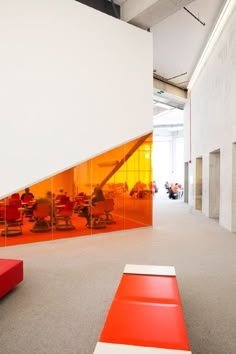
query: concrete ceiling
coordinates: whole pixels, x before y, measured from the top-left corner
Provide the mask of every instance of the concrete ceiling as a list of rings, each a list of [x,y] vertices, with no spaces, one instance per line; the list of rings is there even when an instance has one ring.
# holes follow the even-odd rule
[[[134,0],[127,0],[121,4],[121,18],[125,21],[147,30],[149,28],[160,22],[182,8],[190,3],[195,0],[144,0],[140,1]]]
[[[204,49],[225,4],[226,0],[119,0],[113,1],[121,7],[121,19],[146,30],[148,29],[153,35],[153,65],[154,77],[161,80],[156,82],[153,91],[153,113],[155,125],[159,127],[163,124],[173,124],[168,121],[173,119],[173,112],[184,108],[186,92],[178,97],[180,90],[174,94],[172,89],[177,87],[186,91],[189,82]],[[168,87],[171,88],[168,92]]]
[[[154,56],[153,61],[154,65],[155,77],[158,77],[165,81],[186,89],[199,59],[205,47],[222,9],[225,2],[224,0],[196,0],[189,4],[186,8],[199,18],[206,25],[203,25],[184,9],[182,9],[151,28],[153,35],[153,51]],[[176,118],[181,116],[176,113],[176,110],[159,107],[157,101],[162,103],[165,98],[165,103],[171,107],[175,107],[183,110],[186,99],[166,93],[160,94],[161,90],[153,89],[153,97],[154,103],[153,107],[154,127],[154,134],[172,134],[178,131],[184,123],[178,122],[172,125],[173,115],[176,114]]]
[[[223,7],[225,0],[195,0],[185,7],[190,11],[206,25],[203,25],[184,9],[178,11],[150,29],[153,34],[153,43],[154,55],[153,62],[155,74],[180,87],[186,88],[205,46]]]
[[[182,88],[186,88],[209,37],[214,27],[224,5],[227,0],[113,0],[116,4],[120,5],[121,19],[144,29],[149,29],[153,35],[153,65],[154,75]]]

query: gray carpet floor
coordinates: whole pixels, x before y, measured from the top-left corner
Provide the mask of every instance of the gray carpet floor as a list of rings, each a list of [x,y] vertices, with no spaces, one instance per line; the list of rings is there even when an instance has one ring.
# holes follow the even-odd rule
[[[126,263],[144,264],[175,265],[190,344],[193,354],[236,354],[236,235],[221,228],[216,220],[207,219],[199,212],[194,211],[181,201],[168,200],[166,196],[155,195],[154,227],[108,234],[75,238],[57,241],[9,247],[0,249],[0,258],[16,258],[24,260],[25,280],[0,301],[0,354],[92,354],[105,320],[106,315],[119,282]]]

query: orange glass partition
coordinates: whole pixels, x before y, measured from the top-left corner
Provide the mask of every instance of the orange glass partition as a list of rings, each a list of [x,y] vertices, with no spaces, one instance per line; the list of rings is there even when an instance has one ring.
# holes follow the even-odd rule
[[[29,191],[22,190],[16,193],[16,201],[12,200],[12,195],[0,202],[0,222],[1,232],[0,247],[11,245],[53,240],[62,238],[84,236],[149,226],[152,226],[152,190],[149,185],[152,180],[151,158],[152,148],[152,134],[134,140],[100,155],[38,183],[31,186]],[[8,214],[15,210],[15,221],[11,224]],[[32,199],[27,195],[25,199],[23,194],[33,194]],[[18,207],[9,207],[14,203]]]
[[[0,226],[1,230],[0,243],[0,247],[2,247],[6,246],[6,242],[5,231],[4,233],[6,226],[5,218],[6,212],[6,199],[2,199],[1,201],[0,199]]]

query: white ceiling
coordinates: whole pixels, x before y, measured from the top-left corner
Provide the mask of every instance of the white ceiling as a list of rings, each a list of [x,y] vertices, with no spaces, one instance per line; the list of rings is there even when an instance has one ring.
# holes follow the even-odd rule
[[[195,0],[144,0],[140,1],[134,0],[128,0],[123,3],[121,10],[121,19],[125,20],[134,25],[147,30],[156,24],[159,23],[168,17],[181,9],[185,6]]]
[[[185,7],[192,12],[196,16],[206,25],[204,26],[188,13],[186,10],[182,9],[162,21],[151,28],[151,32],[153,33],[154,69],[156,74],[174,83],[183,88],[186,88],[204,48],[218,18],[224,4],[226,0],[195,0]],[[186,74],[172,80],[172,78],[178,75],[188,72]]]
[[[213,29],[218,19],[226,0],[157,0],[153,1],[142,0],[112,0],[121,7],[122,18],[130,18],[129,22],[146,29],[149,28],[153,35],[153,69],[156,75],[182,88],[186,89],[198,61],[205,47]],[[204,26],[185,9],[189,11],[205,24]],[[141,6],[136,6],[143,1],[143,12]],[[137,9],[140,9],[141,13],[137,13]],[[146,10],[144,4],[150,4],[146,6]],[[126,13],[128,10],[130,16]],[[133,18],[130,14],[133,13]]]
[[[147,29],[149,26],[153,36],[153,68],[155,76],[186,90],[191,77],[216,23],[225,4],[226,0],[158,0],[154,6],[139,14],[131,23]],[[154,125],[157,125],[159,130],[161,125],[172,125],[173,116],[178,120],[181,115],[185,103],[185,99],[163,92],[157,89],[153,89],[153,107]],[[126,1],[130,1],[130,6],[135,3],[130,0],[114,0],[114,2],[122,7]],[[205,26],[185,10],[183,6],[199,19]],[[169,105],[169,109],[162,105],[163,103]],[[174,78],[182,73],[184,75]],[[180,120],[177,125],[182,124]]]
[[[226,0],[195,0],[185,7],[206,24],[204,26],[183,9],[180,10],[151,28],[153,35],[153,60],[155,73],[159,76],[180,87],[186,89],[198,61],[205,47]],[[182,118],[182,113],[179,109],[183,109],[186,100],[171,95],[167,93],[159,94],[157,89],[153,89],[153,97],[154,103],[153,107],[154,127],[154,135],[163,134],[169,135],[180,130],[183,123]],[[173,107],[180,108],[170,110],[159,107],[156,101],[163,102]],[[176,78],[172,78],[183,73],[188,73]]]

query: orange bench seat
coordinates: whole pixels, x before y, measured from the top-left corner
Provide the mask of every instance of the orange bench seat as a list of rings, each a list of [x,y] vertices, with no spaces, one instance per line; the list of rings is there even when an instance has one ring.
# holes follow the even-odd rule
[[[181,304],[179,292],[176,277],[170,276],[139,275],[135,274],[123,274],[122,278],[116,293],[115,297],[119,299],[126,299],[131,301],[148,302],[160,303]]]
[[[177,282],[174,267],[129,265],[126,265],[124,272],[109,311],[102,331],[99,340],[95,349],[94,354],[130,354],[128,353],[141,354],[170,354],[191,353],[187,335]]]

